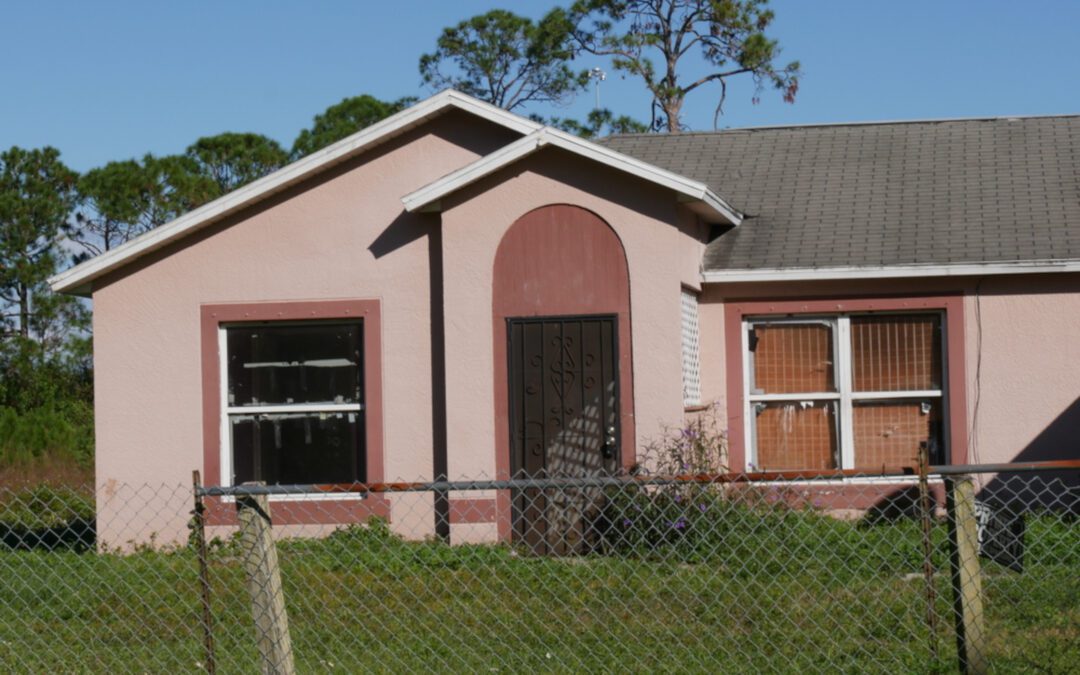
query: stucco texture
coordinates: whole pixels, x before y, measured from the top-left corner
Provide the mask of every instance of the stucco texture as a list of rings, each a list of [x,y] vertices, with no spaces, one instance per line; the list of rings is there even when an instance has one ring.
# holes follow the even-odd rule
[[[104,280],[93,292],[97,465],[98,489],[107,496],[123,485],[190,486],[191,470],[203,467],[203,383],[200,372],[199,306],[212,303],[354,299],[377,299],[381,305],[383,336],[384,471],[386,476],[413,480],[432,477],[433,421],[432,417],[430,233],[438,224],[438,216],[406,214],[399,197],[513,140],[511,132],[460,113],[448,113],[412,131],[132,265]],[[104,542],[122,535],[108,531],[113,523],[126,525],[126,532],[165,541],[183,538],[186,519],[150,513],[117,513],[128,505],[106,497],[98,506]],[[429,521],[409,526],[414,534],[431,525]]]

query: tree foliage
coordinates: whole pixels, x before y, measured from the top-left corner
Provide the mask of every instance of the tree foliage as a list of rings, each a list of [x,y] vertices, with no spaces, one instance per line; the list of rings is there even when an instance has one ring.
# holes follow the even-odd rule
[[[219,192],[220,188],[211,178],[201,173],[198,163],[190,157],[181,155],[158,157],[148,154],[141,161],[129,160],[112,162],[88,172],[79,179],[80,206],[75,215],[77,228],[71,237],[86,249],[86,255],[97,255],[165,223],[210,200]]]
[[[645,133],[650,128],[644,123],[625,115],[616,116],[610,109],[593,109],[587,116],[584,122],[569,118],[552,117],[547,119],[539,118],[533,118],[541,122],[588,139],[614,134]]]
[[[393,101],[384,101],[369,95],[365,94],[342,100],[314,118],[312,128],[301,130],[293,144],[291,154],[292,159],[298,159],[349,136],[398,112],[416,101],[416,97],[406,97]]]
[[[68,217],[77,199],[76,186],[77,174],[60,162],[60,152],[51,147],[29,150],[13,147],[0,155],[0,298],[3,302],[5,331],[26,338],[30,336],[34,307],[34,295],[41,283],[55,271],[58,261],[59,240],[69,231]]]
[[[437,41],[436,51],[421,56],[419,68],[423,83],[435,89],[452,88],[511,111],[531,103],[565,103],[587,85],[587,72],[575,72],[568,64],[575,54],[570,39],[572,27],[565,12],[554,12],[537,22],[505,10],[493,10],[444,29]]]
[[[75,298],[53,294],[47,287],[47,278],[56,271],[61,258],[66,235],[71,232],[69,216],[77,200],[77,175],[62,163],[59,152],[53,148],[27,150],[14,147],[0,154],[0,298],[2,337],[0,349],[0,405],[16,404],[21,408],[45,405],[58,393],[70,391],[72,372],[87,365],[86,329],[88,321],[87,309]]]
[[[260,134],[227,132],[213,136],[200,138],[186,149],[185,155],[195,162],[195,173],[212,181],[215,188],[213,198],[219,197],[278,169],[288,162],[288,154],[276,141]]]
[[[755,84],[755,102],[766,86],[779,90],[786,102],[794,102],[801,72],[797,60],[780,66],[777,62],[781,51],[778,42],[765,33],[775,17],[766,0],[577,0],[563,16],[574,26],[573,35],[578,48],[591,54],[611,57],[614,69],[640,78],[653,97],[652,124],[653,129],[677,132],[683,128],[681,113],[686,96],[708,83],[717,83],[720,88],[714,121],[722,114],[729,78],[747,75]],[[692,55],[696,55],[708,65],[709,73],[688,76],[686,66]]]

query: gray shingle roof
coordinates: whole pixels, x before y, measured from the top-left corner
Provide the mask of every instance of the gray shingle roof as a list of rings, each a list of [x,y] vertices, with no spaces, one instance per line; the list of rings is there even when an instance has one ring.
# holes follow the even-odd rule
[[[608,147],[705,183],[749,217],[738,227],[721,235],[708,246],[704,262],[705,270],[810,268],[1080,259],[1080,116],[1064,116],[767,128],[664,135],[622,135],[600,140]]]

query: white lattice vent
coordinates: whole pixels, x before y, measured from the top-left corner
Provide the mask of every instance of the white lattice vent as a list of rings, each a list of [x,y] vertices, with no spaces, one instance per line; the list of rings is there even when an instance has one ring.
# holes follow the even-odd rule
[[[699,344],[698,294],[683,288],[681,295],[682,362],[683,401],[685,406],[695,406],[701,403]]]

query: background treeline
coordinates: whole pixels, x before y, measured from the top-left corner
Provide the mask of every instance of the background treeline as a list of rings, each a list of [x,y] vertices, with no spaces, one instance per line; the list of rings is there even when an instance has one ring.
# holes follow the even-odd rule
[[[289,150],[268,137],[253,133],[225,133],[198,139],[180,154],[110,162],[81,175],[64,165],[58,150],[48,147],[30,150],[14,147],[0,153],[0,432],[0,470],[6,478],[70,478],[72,473],[89,475],[93,457],[92,375],[90,313],[87,301],[50,292],[46,279],[64,267],[109,250],[121,244],[402,109],[416,99],[386,101],[363,94],[340,102],[316,117],[311,127],[300,132]]]
[[[104,252],[401,110],[417,99],[410,97],[389,101],[363,95],[345,99],[316,116],[310,128],[300,131],[290,148],[257,133],[224,133],[197,139],[180,154],[114,161],[80,175],[66,166],[55,148],[24,149],[16,146],[0,153],[0,485],[18,477],[36,481],[52,477],[66,482],[90,478],[93,458],[92,372],[90,314],[87,301],[50,292],[46,279],[67,266]],[[794,100],[801,72],[798,62],[778,65],[779,45],[765,33],[774,18],[766,0],[579,0],[535,20],[498,9],[465,20],[440,32],[433,51],[418,58],[419,79],[431,91],[449,87],[586,137],[610,133],[684,130],[683,105],[687,96],[708,89],[716,99],[716,120],[721,116],[731,77],[749,80],[755,100],[766,87],[777,90],[789,102]],[[582,120],[537,115],[533,107],[566,104],[602,77],[598,62],[643,86],[652,99],[645,120],[596,108]],[[580,57],[588,57],[591,68],[582,69]]]

